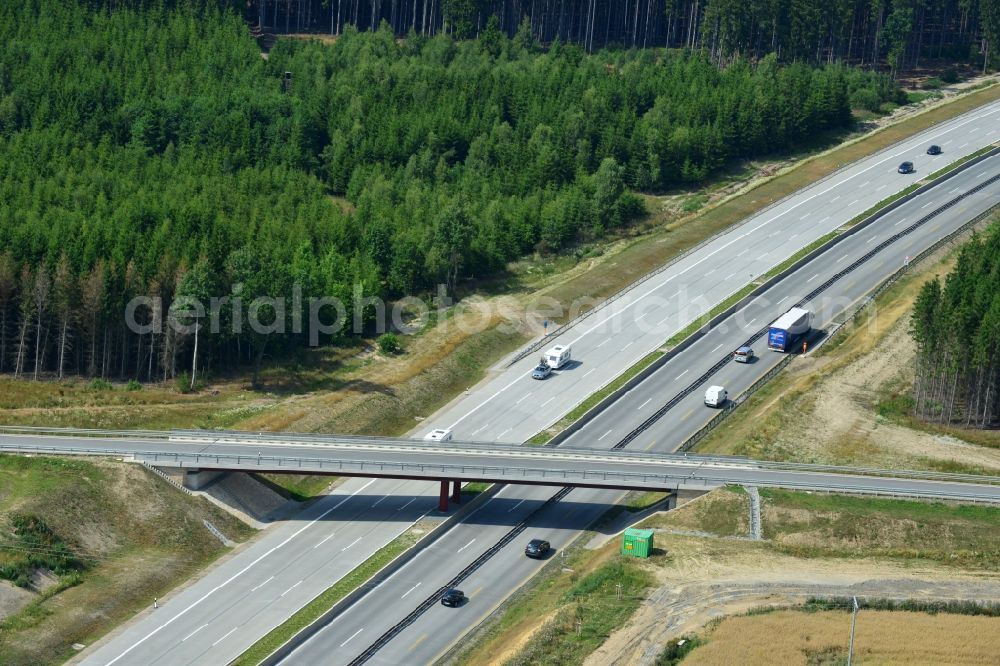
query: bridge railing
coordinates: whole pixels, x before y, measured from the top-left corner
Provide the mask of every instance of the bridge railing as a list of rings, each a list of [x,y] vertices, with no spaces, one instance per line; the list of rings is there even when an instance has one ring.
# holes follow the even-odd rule
[[[948,498],[1000,503],[1000,495],[988,486],[955,491],[873,485],[871,478],[837,474],[835,479],[807,481],[792,478],[776,479],[747,475],[743,469],[738,478],[711,467],[699,467],[693,470],[645,472],[453,463],[394,462],[374,460],[343,460],[311,457],[192,452],[188,453],[89,447],[73,448],[19,443],[0,445],[0,451],[122,456],[155,465],[242,471],[306,472],[361,476],[400,476],[416,478],[477,480],[513,483],[538,483],[569,486],[584,485],[614,488],[637,488],[716,487],[733,483],[752,483],[756,486],[869,493]]]
[[[397,438],[379,438],[360,436],[300,435],[296,433],[252,433],[233,431],[138,431],[0,426],[0,434],[84,438],[126,439],[183,442],[201,442],[220,445],[238,444],[314,446],[326,449],[336,448],[356,450],[392,451],[474,457],[490,455],[524,459],[548,460],[557,459],[608,462],[626,461],[656,465],[674,464],[683,465],[700,464],[720,468],[751,468],[759,470],[809,472],[1000,485],[1000,477],[995,476],[914,470],[840,466],[804,463],[762,461],[732,456],[711,456],[686,453],[656,453],[621,450],[603,450],[559,447],[553,448],[458,442],[439,443]],[[62,447],[40,442],[29,446],[55,454],[85,452],[91,455],[120,455],[131,456],[136,449]],[[261,459],[315,459],[311,456],[274,456],[271,451]],[[14,448],[3,445],[0,438],[0,450]]]

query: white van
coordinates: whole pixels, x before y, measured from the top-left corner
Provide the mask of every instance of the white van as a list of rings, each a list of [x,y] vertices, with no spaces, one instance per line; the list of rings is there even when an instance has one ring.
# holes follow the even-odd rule
[[[725,404],[728,398],[728,394],[725,388],[721,386],[710,386],[706,391],[704,401],[707,406],[714,407],[719,407]]]
[[[544,353],[543,357],[543,361],[553,369],[559,369],[571,360],[571,347],[567,345],[556,345]]]
[[[424,436],[423,440],[434,441],[439,441],[443,442],[452,440],[452,431],[449,429],[435,429]]]

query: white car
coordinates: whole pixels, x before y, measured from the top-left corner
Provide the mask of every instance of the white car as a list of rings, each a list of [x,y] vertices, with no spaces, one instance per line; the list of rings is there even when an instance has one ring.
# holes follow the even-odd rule
[[[452,431],[449,429],[435,429],[424,436],[423,440],[432,441],[452,441]]]

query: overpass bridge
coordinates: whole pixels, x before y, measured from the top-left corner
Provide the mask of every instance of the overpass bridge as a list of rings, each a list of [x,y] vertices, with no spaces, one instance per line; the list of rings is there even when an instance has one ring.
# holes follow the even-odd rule
[[[433,480],[440,482],[440,508],[447,511],[449,498],[458,502],[461,483],[477,481],[494,483],[637,490],[708,490],[730,484],[803,490],[1000,503],[1000,477],[758,461],[744,458],[572,448],[552,448],[457,442],[431,442],[396,438],[203,431],[103,431],[0,427],[0,453],[112,456],[156,466],[185,468],[194,479],[206,472],[225,471],[325,474],[340,476]]]

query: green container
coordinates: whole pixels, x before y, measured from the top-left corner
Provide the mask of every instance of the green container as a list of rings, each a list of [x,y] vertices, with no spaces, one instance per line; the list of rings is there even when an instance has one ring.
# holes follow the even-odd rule
[[[624,532],[621,553],[624,555],[642,558],[648,558],[653,548],[653,538],[654,532],[651,530],[629,528]]]

